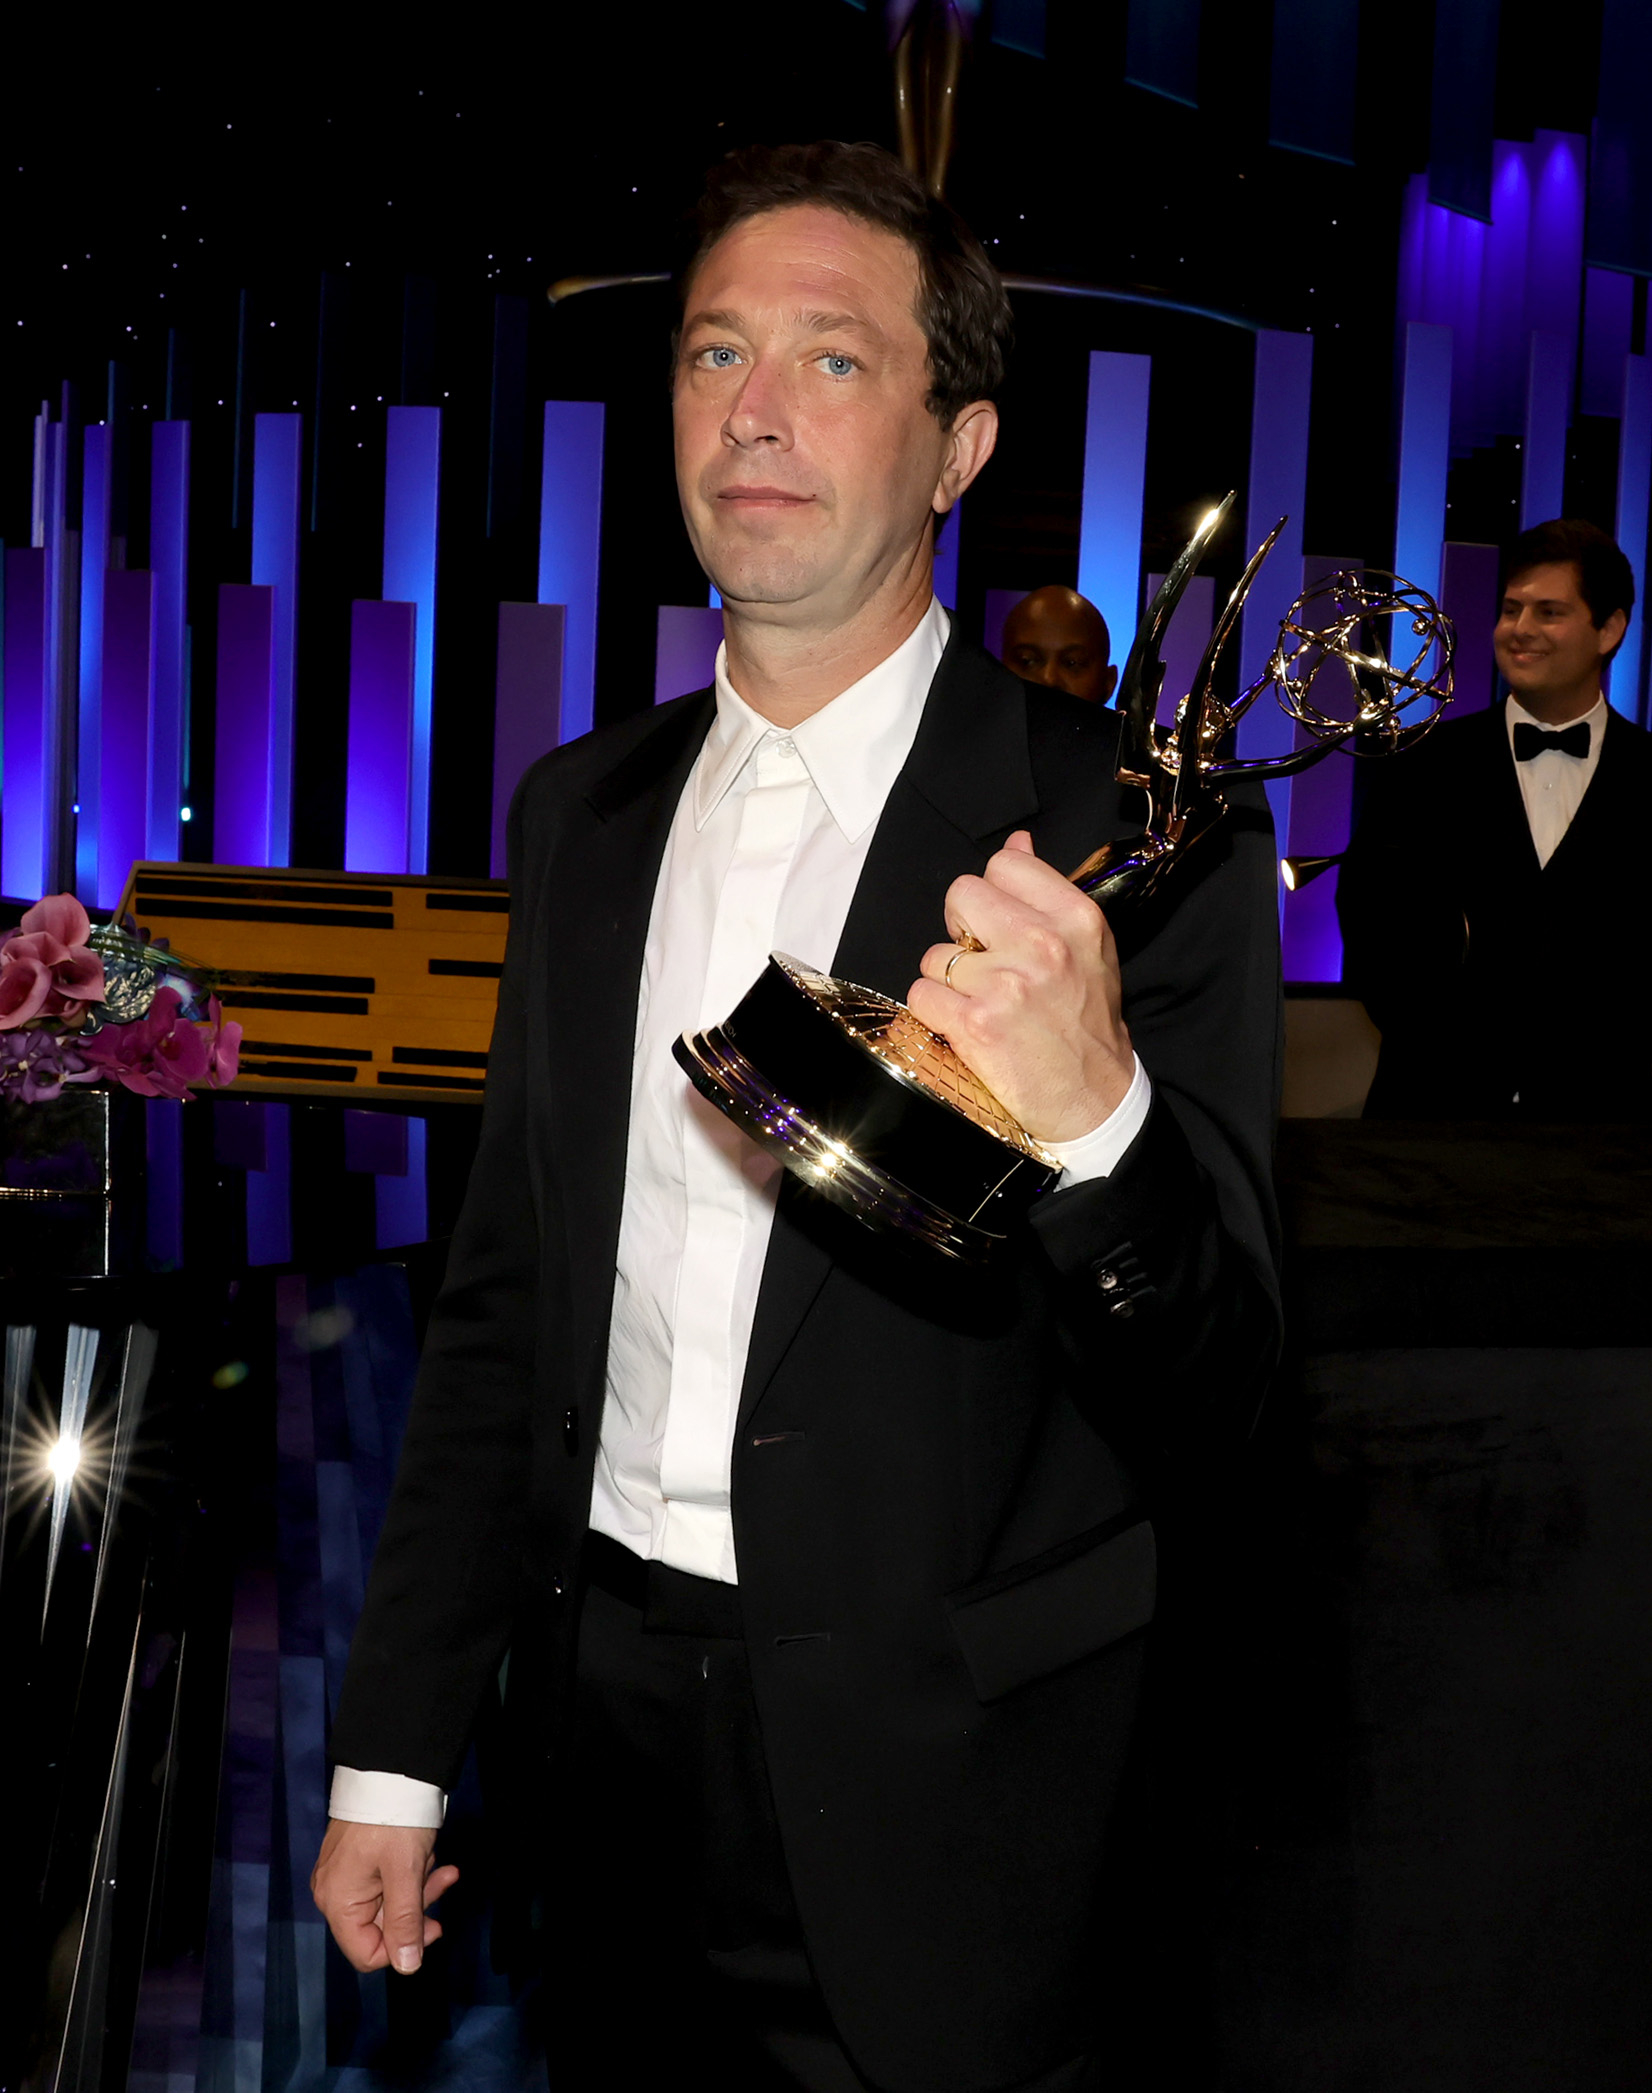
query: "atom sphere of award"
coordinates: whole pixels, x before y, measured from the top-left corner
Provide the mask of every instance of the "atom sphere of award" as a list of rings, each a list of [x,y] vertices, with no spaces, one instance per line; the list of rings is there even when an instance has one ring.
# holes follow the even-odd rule
[[[952,1047],[898,1002],[777,953],[724,1023],[682,1036],[673,1051],[697,1090],[810,1187],[872,1226],[965,1262],[985,1261],[1059,1174],[1059,1165],[996,1099]],[[1260,567],[1284,528],[1284,518],[1255,553],[1223,608],[1190,689],[1166,726],[1157,719],[1164,668],[1158,649],[1177,604],[1234,498],[1231,494],[1207,515],[1167,575],[1141,620],[1121,679],[1118,781],[1146,792],[1149,816],[1141,832],[1103,845],[1070,877],[1114,922],[1158,893],[1172,904],[1177,876],[1225,820],[1232,781],[1290,776],[1344,745],[1357,754],[1391,754],[1427,734],[1451,696],[1454,638],[1451,625],[1425,591],[1393,575],[1341,571],[1317,583],[1291,605],[1263,675],[1228,704],[1213,689],[1216,666]],[[1269,689],[1298,729],[1297,746],[1279,757],[1241,758],[1231,751],[1233,727]]]

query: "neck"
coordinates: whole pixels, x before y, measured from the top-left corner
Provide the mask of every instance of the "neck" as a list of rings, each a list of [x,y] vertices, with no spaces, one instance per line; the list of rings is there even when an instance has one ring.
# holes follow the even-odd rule
[[[1566,691],[1527,695],[1519,692],[1514,693],[1522,707],[1534,718],[1551,728],[1560,728],[1584,717],[1596,707],[1601,695],[1598,679],[1588,686],[1572,688]]]
[[[769,605],[724,602],[726,668],[731,684],[745,702],[776,725],[789,728],[814,715],[889,657],[918,628],[932,598],[932,557],[926,542],[915,559],[847,618],[828,623],[781,624],[773,622]]]

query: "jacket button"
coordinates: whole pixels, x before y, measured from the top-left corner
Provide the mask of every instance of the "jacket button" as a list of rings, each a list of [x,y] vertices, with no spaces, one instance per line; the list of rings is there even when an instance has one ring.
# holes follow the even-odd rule
[[[1098,1289],[1105,1293],[1118,1291],[1121,1283],[1117,1272],[1110,1268],[1102,1268],[1097,1270],[1094,1276],[1094,1282]]]

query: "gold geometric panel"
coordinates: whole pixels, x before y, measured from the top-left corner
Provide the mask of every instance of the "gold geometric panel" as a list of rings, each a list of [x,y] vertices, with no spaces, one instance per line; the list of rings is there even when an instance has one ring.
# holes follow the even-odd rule
[[[219,971],[224,1012],[244,1026],[237,1094],[331,1097],[386,1103],[481,1098],[505,944],[508,898],[504,882],[141,862],[134,866],[120,906],[151,937],[166,937],[175,953]]]

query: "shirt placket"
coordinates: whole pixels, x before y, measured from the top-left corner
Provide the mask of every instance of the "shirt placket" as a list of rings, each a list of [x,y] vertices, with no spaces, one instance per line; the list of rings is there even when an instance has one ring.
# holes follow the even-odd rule
[[[747,1173],[751,1144],[719,1113],[691,1091],[686,1098],[683,1133],[686,1233],[677,1284],[668,1410],[660,1458],[660,1485],[665,1504],[667,1553],[679,1566],[705,1576],[724,1575],[731,1441],[739,1390],[732,1338],[735,1298],[749,1231],[768,1222],[771,1206]],[[735,848],[717,902],[699,1023],[719,1023],[760,973],[773,944],[776,919],[803,829],[809,797],[808,773],[790,742],[763,742],[752,760],[749,787],[741,794]]]

